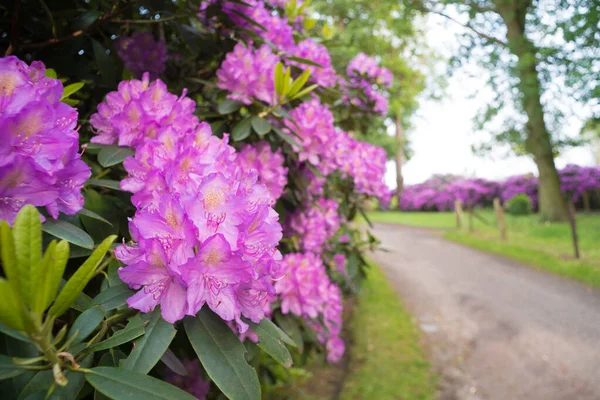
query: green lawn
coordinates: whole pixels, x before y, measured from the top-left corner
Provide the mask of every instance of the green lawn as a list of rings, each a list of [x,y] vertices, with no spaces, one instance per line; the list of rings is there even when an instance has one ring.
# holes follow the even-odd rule
[[[372,212],[368,215],[371,221],[397,223],[414,226],[445,229],[445,238],[483,250],[503,255],[539,268],[595,286],[600,287],[600,214],[577,214],[578,232],[582,257],[578,260],[574,259],[569,225],[565,223],[552,223],[540,221],[537,215],[516,217],[505,215],[508,236],[506,242],[500,239],[493,210],[478,210],[478,212],[489,224],[474,218],[474,233],[469,233],[466,228],[468,222],[463,220],[463,229],[456,230],[454,212],[433,213],[429,212]]]
[[[373,265],[366,280],[351,319],[352,342],[348,344],[350,353],[349,370],[340,396],[340,400],[394,400],[398,399],[409,400],[428,400],[434,398],[435,388],[435,377],[430,370],[429,363],[425,360],[422,348],[419,344],[419,332],[410,315],[403,307],[396,294],[379,268]]]

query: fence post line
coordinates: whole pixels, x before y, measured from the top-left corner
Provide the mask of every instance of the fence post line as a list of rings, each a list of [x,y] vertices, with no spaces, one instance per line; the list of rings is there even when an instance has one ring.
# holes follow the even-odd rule
[[[580,259],[580,253],[579,248],[577,231],[576,224],[576,213],[575,206],[572,200],[568,200],[568,212],[571,231],[574,250],[575,258]]]
[[[494,198],[493,203],[494,211],[495,209],[497,219],[498,227],[500,231],[501,238],[502,240],[506,240],[506,230],[504,218],[504,211],[500,203],[500,202],[499,198]]]
[[[461,229],[462,211],[462,204],[461,200],[457,199],[459,200],[455,200],[454,209],[455,207],[456,223],[456,229],[459,230]]]

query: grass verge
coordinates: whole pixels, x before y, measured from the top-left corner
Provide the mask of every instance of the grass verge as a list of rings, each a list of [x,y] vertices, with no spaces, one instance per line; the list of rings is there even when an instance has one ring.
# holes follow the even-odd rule
[[[429,363],[425,360],[423,351],[419,343],[419,331],[413,322],[412,317],[403,307],[393,289],[377,265],[373,264],[354,309],[350,323],[351,340],[348,344],[350,354],[348,372],[339,399],[344,400],[365,400],[369,399],[388,400],[426,400],[435,398],[435,377],[430,370]]]

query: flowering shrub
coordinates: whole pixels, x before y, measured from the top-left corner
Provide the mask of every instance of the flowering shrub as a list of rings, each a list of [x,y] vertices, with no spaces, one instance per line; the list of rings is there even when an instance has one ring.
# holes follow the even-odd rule
[[[373,59],[360,54],[349,66],[334,65],[323,40],[311,36],[304,23],[310,3],[273,1],[225,2],[210,0],[196,8],[185,2],[165,2],[160,10],[127,2],[98,3],[94,14],[71,10],[78,30],[70,36],[41,39],[37,33],[14,41],[8,52],[16,55],[0,59],[0,133],[6,144],[0,151],[0,222],[3,276],[0,280],[0,337],[7,340],[20,360],[6,359],[11,398],[56,396],[67,399],[103,396],[120,399],[124,392],[141,399],[150,390],[160,398],[179,399],[201,398],[261,399],[261,391],[287,384],[294,375],[282,367],[302,367],[309,354],[321,354],[331,363],[344,357],[342,317],[344,298],[357,290],[368,266],[362,253],[375,248],[378,240],[350,223],[370,197],[386,203],[390,193],[384,183],[386,151],[357,139],[361,132],[340,129],[348,125],[339,109],[358,106],[365,123],[385,112],[391,75]],[[59,10],[30,8],[21,15],[33,26]],[[63,275],[70,278],[59,291]]]

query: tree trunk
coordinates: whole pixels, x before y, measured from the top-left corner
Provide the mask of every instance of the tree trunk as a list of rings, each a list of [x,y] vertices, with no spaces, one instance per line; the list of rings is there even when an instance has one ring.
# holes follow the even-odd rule
[[[404,130],[402,124],[401,116],[399,110],[396,116],[395,131],[395,137],[398,143],[398,150],[395,157],[396,176],[397,188],[396,197],[397,195],[398,204],[397,208],[400,209],[400,200],[401,196],[404,186],[404,182],[402,174],[402,167],[404,152]]]
[[[507,27],[508,45],[512,53],[518,57],[517,72],[518,76],[523,108],[527,115],[528,119],[526,126],[526,150],[532,154],[539,172],[539,189],[538,198],[540,215],[543,219],[553,221],[568,221],[568,211],[567,204],[560,189],[560,181],[554,162],[554,157],[550,135],[545,124],[543,110],[541,103],[541,89],[538,77],[535,45],[525,36],[525,25],[527,10],[531,4],[531,0],[497,0],[497,9]]]

